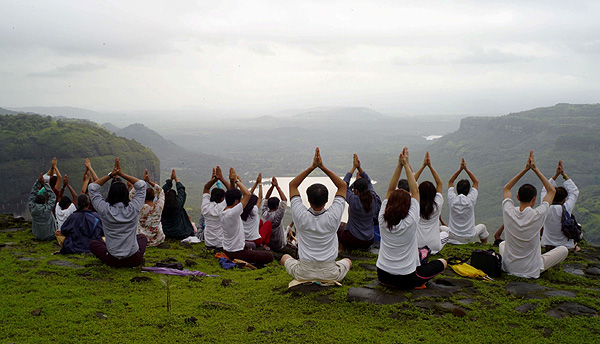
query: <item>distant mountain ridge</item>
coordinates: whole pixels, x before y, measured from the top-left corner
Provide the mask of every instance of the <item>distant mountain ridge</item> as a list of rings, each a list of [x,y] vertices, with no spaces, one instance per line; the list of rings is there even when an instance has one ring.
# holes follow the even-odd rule
[[[546,177],[553,177],[558,160],[562,160],[567,173],[580,189],[580,196],[575,209],[575,214],[586,230],[588,239],[597,244],[600,240],[600,168],[600,104],[558,104],[552,107],[541,108],[497,117],[468,117],[463,119],[458,131],[446,135],[435,142],[429,148],[433,163],[440,174],[451,175],[458,169],[461,157],[465,158],[467,164],[480,180],[479,198],[476,209],[476,221],[488,224],[488,230],[492,234],[501,224],[501,190],[505,183],[524,167],[529,150],[533,149],[536,158],[536,162]],[[529,182],[541,189],[540,182],[532,173],[528,173],[517,186]],[[562,184],[562,178],[558,178],[558,184]],[[463,173],[459,178],[466,178]]]

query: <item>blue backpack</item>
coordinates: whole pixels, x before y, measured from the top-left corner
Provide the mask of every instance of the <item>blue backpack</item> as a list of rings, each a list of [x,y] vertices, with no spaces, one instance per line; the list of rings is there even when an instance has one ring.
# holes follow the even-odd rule
[[[563,203],[562,207],[561,230],[565,236],[569,239],[573,239],[575,243],[580,242],[583,238],[583,233],[581,225],[577,222],[573,214],[569,214]]]

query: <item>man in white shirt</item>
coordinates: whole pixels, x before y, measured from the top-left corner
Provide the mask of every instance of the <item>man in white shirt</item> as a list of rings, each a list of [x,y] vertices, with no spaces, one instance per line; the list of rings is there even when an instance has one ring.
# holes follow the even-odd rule
[[[211,187],[219,181],[227,188],[229,188],[229,184],[223,177],[221,169],[218,165],[213,171],[211,179],[205,184],[203,191],[203,198],[201,210],[205,221],[204,238],[206,248],[218,251],[223,250],[223,231],[221,223],[221,217],[226,204],[224,201],[226,191],[216,186],[211,192]]]
[[[273,261],[273,255],[271,252],[254,250],[250,249],[245,246],[245,237],[243,223],[240,217],[251,196],[250,192],[243,184],[233,168],[230,168],[230,188],[226,191],[225,196],[226,206],[222,212],[221,223],[223,231],[223,251],[230,260],[238,259],[251,263],[260,264],[266,264]]]
[[[449,238],[448,243],[455,244],[465,244],[478,241],[486,244],[489,234],[484,224],[475,225],[475,220],[474,209],[478,194],[478,180],[474,174],[468,169],[463,157],[460,167],[449,180],[448,185],[448,194],[449,216],[448,227],[441,226],[440,230],[448,230],[449,234]],[[463,179],[458,182],[455,189],[454,182],[459,175],[464,170],[473,183],[473,188],[467,179]]]
[[[573,180],[569,178],[565,172],[561,160],[558,165],[555,175],[549,181],[556,189],[556,193],[552,202],[549,208],[548,214],[544,223],[544,227],[541,239],[541,244],[546,250],[550,250],[558,246],[564,246],[568,249],[579,250],[573,239],[567,238],[562,231],[562,224],[563,206],[570,215],[573,212],[574,206],[578,198],[579,191]],[[564,180],[563,186],[557,187],[555,181],[561,174]],[[547,192],[545,188],[542,188],[541,197],[544,198]]]
[[[532,149],[525,168],[505,185],[503,189],[503,220],[505,232],[505,241],[499,244],[499,251],[503,258],[503,270],[514,276],[529,278],[538,278],[540,273],[559,263],[566,258],[568,251],[566,247],[560,246],[542,255],[540,247],[540,230],[548,213],[549,203],[553,200],[556,190],[536,166]],[[511,189],[522,177],[530,169],[536,174],[546,189],[547,193],[538,207],[533,209],[537,196],[537,189],[532,184],[524,184],[519,189],[517,197],[520,203],[519,207],[515,207],[512,198]]]
[[[352,264],[350,260],[346,258],[336,261],[338,250],[338,244],[337,233],[345,206],[346,184],[343,180],[323,165],[319,150],[316,148],[312,165],[297,176],[289,183],[289,193],[291,202],[292,218],[295,225],[298,242],[298,261],[287,254],[282,257],[281,262],[285,267],[287,271],[296,281],[320,281],[324,282],[341,281],[350,269]],[[307,190],[307,195],[310,206],[309,210],[303,205],[298,188],[304,179],[316,168],[320,169],[330,178],[337,188],[333,203],[328,209],[324,209],[328,199],[328,192],[325,186],[317,183],[310,186]]]

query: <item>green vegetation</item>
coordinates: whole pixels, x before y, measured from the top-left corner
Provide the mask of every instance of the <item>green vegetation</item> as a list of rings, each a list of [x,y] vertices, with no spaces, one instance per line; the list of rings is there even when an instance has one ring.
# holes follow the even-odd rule
[[[366,257],[366,261],[355,261],[342,286],[307,295],[287,291],[288,274],[277,261],[257,271],[221,269],[216,259],[201,244],[190,246],[171,241],[169,249],[149,248],[146,252],[146,267],[171,257],[180,262],[190,259],[197,263],[189,269],[220,276],[196,278],[168,276],[171,310],[167,312],[167,290],[160,275],[142,272],[138,269],[115,269],[102,265],[95,257],[88,255],[51,255],[58,247],[55,242],[38,242],[33,240],[29,230],[0,234],[0,268],[3,276],[0,280],[0,342],[45,343],[108,342],[112,343],[197,342],[218,343],[229,342],[316,343],[421,343],[425,342],[464,343],[496,342],[501,343],[525,342],[530,343],[588,343],[600,333],[600,322],[595,318],[568,318],[556,319],[546,314],[547,309],[561,302],[576,302],[598,311],[600,280],[571,275],[561,270],[565,264],[588,264],[592,258],[583,254],[570,254],[566,263],[545,273],[533,283],[576,293],[574,298],[562,296],[528,300],[508,295],[505,288],[509,282],[525,280],[505,275],[493,283],[474,281],[476,296],[472,304],[459,303],[464,296],[457,293],[446,299],[431,299],[437,303],[448,302],[467,311],[465,317],[420,308],[411,301],[392,305],[378,305],[360,302],[348,302],[346,298],[349,288],[364,286],[374,280],[374,273],[361,267],[359,263],[375,264],[376,257],[365,253],[355,252]],[[459,247],[445,247],[441,253],[445,256],[467,257],[473,248],[483,248],[476,244]],[[514,308],[531,302],[539,307],[527,313],[518,313]],[[76,269],[52,265],[52,260],[65,260],[82,267]],[[232,280],[228,286],[221,285],[224,279]],[[37,317],[31,313],[36,310],[42,310]]]
[[[21,215],[27,212],[26,202],[30,188],[39,175],[48,171],[52,157],[57,157],[60,172],[71,176],[70,182],[77,192],[81,189],[81,180],[84,170],[84,158],[89,157],[96,172],[101,176],[111,170],[116,156],[120,157],[124,170],[134,175],[142,176],[146,167],[152,175],[159,175],[160,161],[149,149],[134,141],[128,140],[110,133],[95,123],[83,120],[56,120],[46,116],[22,115],[0,115],[0,177],[4,184],[0,189],[0,203],[3,212],[13,212]]]

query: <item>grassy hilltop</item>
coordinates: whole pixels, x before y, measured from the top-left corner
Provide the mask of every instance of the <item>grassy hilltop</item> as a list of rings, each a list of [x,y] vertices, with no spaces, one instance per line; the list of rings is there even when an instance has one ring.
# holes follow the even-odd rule
[[[144,272],[137,268],[115,269],[102,265],[98,259],[89,255],[51,255],[58,247],[55,242],[40,242],[33,240],[28,223],[12,223],[10,218],[0,216],[0,294],[0,343],[141,343],[169,343],[176,342],[211,343],[458,343],[593,343],[600,333],[598,298],[600,294],[600,250],[585,245],[579,254],[570,254],[566,261],[546,272],[538,280],[532,281],[504,275],[492,283],[462,278],[448,270],[434,280],[426,290],[389,293],[380,286],[367,291],[388,297],[377,304],[351,300],[349,294],[375,281],[374,267],[376,256],[355,251],[354,264],[341,286],[310,293],[288,291],[287,286],[290,279],[285,270],[277,261],[259,270],[224,270],[202,244],[192,245],[169,241],[166,248],[147,248],[144,266],[152,266],[156,263],[178,261],[188,268],[220,277],[170,277]],[[461,247],[447,246],[442,251],[443,257],[468,257],[472,249],[490,246],[466,245]],[[171,311],[167,311],[167,288],[163,282],[170,284]],[[520,287],[534,292],[519,292]]]

